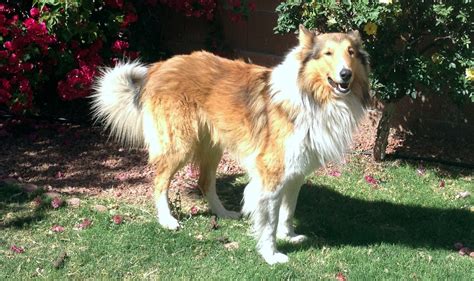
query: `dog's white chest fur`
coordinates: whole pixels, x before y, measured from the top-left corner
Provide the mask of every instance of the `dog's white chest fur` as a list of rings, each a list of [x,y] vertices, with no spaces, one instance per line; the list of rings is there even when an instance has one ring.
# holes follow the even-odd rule
[[[291,177],[299,175],[304,176],[309,174],[317,168],[331,161],[338,161],[343,158],[345,152],[352,140],[352,133],[357,125],[357,121],[363,113],[361,105],[354,114],[354,105],[347,104],[355,101],[350,100],[338,101],[332,104],[328,104],[323,108],[312,105],[308,108],[303,107],[303,109],[297,118],[294,132],[286,142],[285,153],[285,177]]]

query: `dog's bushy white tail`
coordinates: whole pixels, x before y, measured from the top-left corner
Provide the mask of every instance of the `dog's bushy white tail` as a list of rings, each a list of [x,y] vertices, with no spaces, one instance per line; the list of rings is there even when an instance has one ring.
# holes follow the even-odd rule
[[[101,72],[94,86],[95,93],[91,96],[92,100],[92,109],[94,120],[103,122],[106,129],[110,129],[110,134],[123,144],[132,147],[139,147],[143,145],[143,129],[141,108],[140,101],[140,91],[147,73],[147,67],[139,62],[128,62],[119,64],[113,68],[104,68]]]

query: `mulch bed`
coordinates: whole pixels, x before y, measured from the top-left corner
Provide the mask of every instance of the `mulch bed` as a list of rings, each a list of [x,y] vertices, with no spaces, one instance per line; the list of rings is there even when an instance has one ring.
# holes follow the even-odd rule
[[[49,121],[29,119],[20,120],[9,117],[0,119],[0,138],[1,142],[0,159],[0,180],[9,180],[41,186],[47,190],[77,196],[82,194],[106,196],[112,196],[129,200],[144,200],[151,201],[154,170],[152,166],[147,165],[147,151],[136,149],[131,150],[122,148],[107,137],[100,128],[92,126],[72,124],[65,121]],[[453,142],[441,139],[430,139],[428,135],[411,138],[393,132],[390,137],[387,152],[391,154],[398,153],[464,163],[474,164],[474,143],[460,140]],[[354,153],[370,154],[375,136],[379,114],[373,111],[364,121],[355,137],[353,148]],[[172,183],[172,190],[180,190],[190,197],[199,197],[196,185],[198,173],[193,167],[188,166],[178,172]],[[226,153],[217,171],[224,175],[238,175],[245,172]]]

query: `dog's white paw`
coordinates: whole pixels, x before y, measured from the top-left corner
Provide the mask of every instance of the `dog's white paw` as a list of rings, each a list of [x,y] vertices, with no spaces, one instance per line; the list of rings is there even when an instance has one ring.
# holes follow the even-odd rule
[[[180,228],[180,224],[179,224],[178,220],[177,220],[171,216],[167,217],[158,217],[158,221],[160,225],[164,228],[171,230],[176,230]]]
[[[223,210],[219,212],[216,212],[216,214],[219,218],[230,219],[237,219],[241,217],[241,214],[238,212],[226,210]]]
[[[305,235],[300,235],[292,234],[294,235],[283,234],[279,234],[281,235],[277,235],[277,238],[281,240],[286,241],[292,244],[299,244],[307,240],[308,237]]]
[[[265,261],[270,265],[272,265],[280,263],[287,263],[289,260],[288,256],[284,254],[279,252],[269,253],[265,253],[261,252],[261,254]]]
[[[289,239],[287,241],[292,244],[299,244],[307,240],[307,236],[305,235],[295,235],[297,236],[289,237]]]

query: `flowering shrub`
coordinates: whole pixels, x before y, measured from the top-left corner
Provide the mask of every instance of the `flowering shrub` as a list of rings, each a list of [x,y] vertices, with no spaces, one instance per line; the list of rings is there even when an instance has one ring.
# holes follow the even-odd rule
[[[43,65],[48,62],[43,59],[44,56],[48,56],[50,45],[56,43],[56,37],[48,32],[46,25],[38,19],[40,11],[36,8],[32,8],[29,12],[23,10],[23,14],[19,14],[14,7],[4,4],[0,4],[0,43],[2,43],[0,49],[0,72],[2,75],[0,78],[0,103],[7,103],[12,111],[17,112],[27,108],[31,107],[33,99],[33,92],[44,79],[42,75]]]
[[[239,22],[243,20],[248,18],[249,14],[251,11],[255,11],[256,7],[256,5],[255,1],[243,0],[227,0],[227,7],[226,7],[230,12],[230,20],[234,22]]]
[[[0,79],[0,104],[5,104],[14,112],[20,113],[32,107],[34,94],[52,89],[45,89],[47,83],[52,81],[57,83],[57,91],[62,100],[67,100],[87,96],[98,65],[113,61],[124,56],[136,57],[137,53],[129,50],[127,44],[122,43],[125,37],[125,32],[129,25],[137,20],[133,5],[124,1],[106,1],[102,3],[91,0],[77,1],[10,1],[0,4],[0,71],[3,75]]]
[[[59,80],[56,90],[60,98],[64,100],[71,100],[87,96],[90,92],[90,87],[99,65],[112,64],[124,57],[137,58],[138,52],[130,50],[127,41],[127,31],[130,25],[137,21],[138,17],[133,2],[118,0],[97,1],[91,0],[62,1],[46,0],[41,1],[35,0],[32,4],[45,10],[39,15],[41,19],[56,36],[58,40],[51,53],[51,57],[57,68],[53,73],[55,80]]]
[[[473,78],[474,57],[471,42],[473,31],[472,4],[467,1],[437,1],[437,5],[427,1],[394,1],[390,0],[368,1],[325,1],[303,0],[287,0],[278,6],[279,19],[275,30],[281,33],[296,30],[300,22],[311,28],[315,28],[322,32],[360,30],[371,58],[373,70],[373,88],[378,96],[385,101],[394,101],[406,95],[416,98],[420,93],[446,94],[458,101],[470,98],[474,103]]]
[[[23,1],[5,0],[0,5],[0,89],[0,105],[7,105],[12,112],[21,113],[32,108],[35,100],[45,100],[54,99],[52,93],[56,93],[63,100],[71,100],[89,96],[91,85],[100,65],[113,65],[124,58],[135,59],[141,52],[155,59],[156,55],[156,40],[148,35],[155,33],[157,24],[156,11],[162,4],[188,16],[213,20],[218,0],[107,0],[103,1],[85,0],[60,1],[54,0],[37,0]],[[236,20],[248,16],[248,11],[255,8],[254,2],[247,0],[228,0],[229,9]]]

